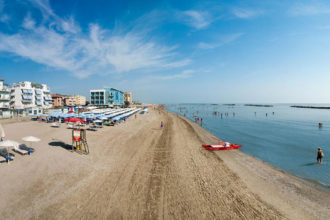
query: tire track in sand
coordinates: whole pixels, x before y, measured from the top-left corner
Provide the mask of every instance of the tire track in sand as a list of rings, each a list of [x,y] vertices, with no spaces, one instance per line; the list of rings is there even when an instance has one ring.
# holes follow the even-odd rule
[[[165,114],[167,119],[166,126],[163,128],[162,133],[155,147],[153,155],[152,170],[151,168],[148,184],[147,201],[143,219],[164,219],[164,181],[166,169],[169,163],[169,158],[171,151],[171,144],[170,146],[171,139],[170,132],[172,125],[172,119]]]

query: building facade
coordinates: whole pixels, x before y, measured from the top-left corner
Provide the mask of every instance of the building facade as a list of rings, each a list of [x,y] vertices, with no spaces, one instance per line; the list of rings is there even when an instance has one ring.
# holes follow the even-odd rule
[[[91,100],[91,105],[99,106],[103,106],[107,105],[105,99],[106,95],[106,91],[103,89],[99,90],[90,90]]]
[[[84,96],[79,95],[75,95],[75,101],[77,106],[87,105],[86,104],[86,97]]]
[[[132,92],[125,92],[124,95],[124,102],[129,102],[127,103],[132,104]]]
[[[75,96],[64,96],[64,105],[67,106],[76,106],[76,101]]]
[[[108,95],[107,99],[108,103],[108,105],[119,106],[124,104],[124,93],[122,91],[112,88],[105,88],[105,90]]]
[[[12,112],[10,108],[10,95],[11,89],[10,91],[9,85],[5,84],[3,79],[0,79],[0,118],[8,118],[12,116]]]
[[[112,88],[104,88],[106,89],[96,90],[90,90],[91,100],[91,105],[108,107],[111,106],[120,106],[124,104],[124,94],[122,91]]]
[[[63,95],[57,94],[52,94],[51,96],[53,101],[52,103],[54,108],[63,107],[64,105],[64,99]]]
[[[47,109],[52,107],[52,98],[50,94],[50,90],[47,85],[25,81],[25,82],[14,83],[11,89],[11,99],[10,104],[13,109],[19,114],[22,112],[27,110],[29,115],[43,113],[43,109]]]

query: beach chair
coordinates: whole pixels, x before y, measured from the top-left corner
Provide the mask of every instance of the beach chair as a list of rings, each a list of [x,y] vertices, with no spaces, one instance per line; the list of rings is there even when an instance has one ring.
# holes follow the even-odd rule
[[[7,160],[1,156],[0,157],[0,163],[7,162]]]
[[[35,151],[34,148],[29,147],[25,144],[20,144],[18,147],[20,150],[27,151],[29,155]]]
[[[14,146],[14,147],[13,151],[18,153],[22,155],[26,155],[30,153],[26,150],[18,148],[20,147],[18,146]]]
[[[96,131],[98,130],[98,128],[92,125],[88,127],[87,130]]]
[[[15,158],[15,154],[11,153],[9,153],[7,148],[3,148],[1,149],[0,150],[0,156],[6,159],[7,162],[11,161]]]
[[[52,122],[51,127],[58,128],[62,125],[59,123],[53,123]]]
[[[74,127],[74,125],[70,123],[69,123],[67,128],[69,129],[73,129]]]

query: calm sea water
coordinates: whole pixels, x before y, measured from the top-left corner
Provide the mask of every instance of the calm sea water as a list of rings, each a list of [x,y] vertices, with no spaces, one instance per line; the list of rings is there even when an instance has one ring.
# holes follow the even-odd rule
[[[228,106],[221,104],[214,105],[210,104],[178,104],[176,105],[166,105],[166,109],[170,111],[181,115],[186,114],[186,117],[194,121],[194,115],[203,118],[203,127],[219,138],[232,143],[243,145],[241,151],[245,153],[256,157],[266,162],[287,172],[311,181],[320,183],[329,189],[330,185],[330,110],[308,109],[291,108],[289,104],[277,104],[272,107],[254,107],[237,104],[234,106]],[[322,165],[316,164],[317,147],[321,147],[325,155]],[[222,118],[218,115],[212,115],[213,111],[224,113]],[[323,128],[318,127],[319,122],[323,122]],[[228,116],[224,115],[228,111]],[[324,105],[329,107],[330,104]]]

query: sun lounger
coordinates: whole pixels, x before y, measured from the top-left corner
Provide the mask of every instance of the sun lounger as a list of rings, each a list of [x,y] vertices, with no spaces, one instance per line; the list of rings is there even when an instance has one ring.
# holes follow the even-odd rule
[[[13,150],[14,151],[22,155],[26,155],[30,153],[26,150],[20,149],[19,146],[15,146]]]
[[[25,144],[21,144],[17,147],[21,150],[23,150],[28,152],[28,154],[30,154],[34,152],[35,151],[34,148],[29,147]]]
[[[15,158],[15,154],[9,153],[7,148],[4,148],[0,149],[0,156],[1,156],[6,159],[7,163],[8,162],[14,159]]]
[[[6,162],[7,160],[1,156],[0,157],[0,163]]]
[[[74,125],[72,124],[68,124],[68,128],[67,126],[68,129],[73,129],[74,127]]]
[[[98,130],[98,128],[94,126],[89,126],[87,129],[87,130],[96,131]]]
[[[59,123],[53,123],[52,122],[51,127],[58,128],[62,125]]]

